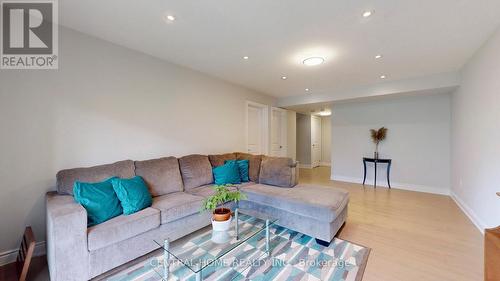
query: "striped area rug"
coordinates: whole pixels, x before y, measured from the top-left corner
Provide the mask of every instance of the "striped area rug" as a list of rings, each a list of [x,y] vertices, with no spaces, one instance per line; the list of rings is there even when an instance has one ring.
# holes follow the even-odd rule
[[[267,257],[264,251],[265,247],[265,237],[264,233],[257,235],[226,255],[222,260],[209,266],[203,270],[203,280],[219,281],[242,280],[266,281],[270,280],[285,281],[313,280],[324,281],[361,281],[371,249],[347,241],[335,238],[328,248],[316,243],[312,237],[278,226],[271,226],[271,245],[272,253],[271,257]],[[105,280],[112,281],[162,281],[160,274],[163,259],[162,255],[158,255],[117,273]],[[195,281],[195,275],[183,265],[174,262],[170,267],[169,281]]]

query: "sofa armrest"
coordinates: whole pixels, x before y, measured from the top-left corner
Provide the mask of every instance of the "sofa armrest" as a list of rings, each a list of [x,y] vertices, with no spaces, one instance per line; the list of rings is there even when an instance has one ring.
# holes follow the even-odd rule
[[[73,197],[69,195],[59,195],[53,191],[46,194],[46,213],[47,235],[47,258],[51,280],[88,280],[89,257],[87,243],[87,212],[81,205],[75,202]]]

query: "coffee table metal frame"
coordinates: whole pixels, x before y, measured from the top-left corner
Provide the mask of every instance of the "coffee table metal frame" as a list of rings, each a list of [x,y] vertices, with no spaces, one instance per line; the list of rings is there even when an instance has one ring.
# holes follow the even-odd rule
[[[168,281],[169,273],[169,265],[170,255],[169,251],[170,247],[170,241],[165,238],[163,247],[164,249],[164,254],[163,270],[164,274],[163,279]],[[269,228],[270,224],[270,220],[266,218],[265,223],[265,229],[264,227],[266,237],[265,242],[265,252],[267,256],[271,256],[270,245],[270,232]],[[236,239],[239,240],[239,208],[235,208],[235,223]],[[202,281],[203,279],[201,265],[197,263],[197,268],[195,273],[196,275],[196,281]],[[259,234],[262,230],[254,234],[255,235]],[[237,247],[242,244],[235,246]]]

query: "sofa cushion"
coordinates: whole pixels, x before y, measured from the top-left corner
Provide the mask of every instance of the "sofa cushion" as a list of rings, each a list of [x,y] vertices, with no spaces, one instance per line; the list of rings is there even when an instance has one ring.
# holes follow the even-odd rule
[[[201,208],[203,197],[196,196],[188,193],[182,192],[177,192],[153,198],[153,203],[152,207],[161,211],[161,224],[165,224],[194,214],[199,212]]]
[[[207,185],[195,188],[190,190],[189,193],[190,193],[197,196],[205,198],[211,196],[215,194],[214,185],[210,184],[212,185]],[[228,187],[229,191],[234,191],[238,190],[238,189],[236,185],[234,186],[230,186]]]
[[[294,162],[291,158],[283,157],[270,157],[264,156],[262,158],[259,176],[259,183],[277,186],[284,187],[292,187],[296,185],[295,179],[295,175],[293,171],[294,167]]]
[[[130,238],[160,226],[160,211],[153,208],[147,208],[131,215],[121,215],[98,225],[88,228],[88,250],[93,251]]]
[[[212,167],[208,158],[208,156],[200,155],[190,155],[179,158],[179,164],[184,186],[186,190],[204,185],[210,184],[214,182],[212,171]]]
[[[59,171],[56,176],[57,193],[62,194],[73,195],[73,188],[75,181],[88,182],[100,182],[112,177],[129,178],[134,176],[134,163],[131,159],[110,164],[84,168],[67,169]]]
[[[122,214],[123,210],[118,197],[113,188],[112,181],[119,178],[114,177],[102,182],[94,183],[88,183],[77,181],[75,182],[73,191],[74,195],[74,200],[83,206],[87,212],[87,222],[88,226],[93,226],[99,224]]]
[[[223,165],[213,168],[213,172],[214,180],[216,185],[239,184],[241,183],[241,178],[238,164],[234,161],[230,161]]]
[[[112,181],[113,189],[117,196],[123,209],[123,215],[129,215],[135,213],[152,205],[152,198],[150,193],[142,177],[140,176],[135,176],[135,177],[128,179],[113,178]]]
[[[235,162],[238,166],[241,182],[248,182],[250,181],[249,176],[249,160],[226,160],[224,164],[229,163]]]
[[[255,155],[246,153],[242,153],[238,152],[236,154],[237,160],[249,160],[249,175],[250,181],[254,182],[258,182],[260,169],[261,161],[263,155]]]
[[[332,222],[339,214],[347,204],[349,200],[349,195],[347,191],[331,187],[312,185],[299,184],[293,188],[283,188],[261,184],[256,184],[247,186],[241,188],[247,196],[247,201],[249,201],[287,211],[293,214],[299,214],[303,216],[310,217],[320,221]]]
[[[135,162],[135,174],[142,177],[146,183],[152,196],[159,196],[175,192],[179,192],[183,190],[182,178],[180,173],[178,160],[174,157],[166,157],[162,158]]]
[[[225,161],[230,160],[236,160],[236,154],[234,153],[226,153],[228,154],[210,155],[208,156],[210,162],[213,167],[217,167],[222,165],[225,164]]]

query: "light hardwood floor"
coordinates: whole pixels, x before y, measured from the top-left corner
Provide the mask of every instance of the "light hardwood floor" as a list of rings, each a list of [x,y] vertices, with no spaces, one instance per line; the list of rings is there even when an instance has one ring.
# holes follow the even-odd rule
[[[330,169],[325,166],[313,169],[301,169],[300,179],[301,183],[311,183],[325,185],[344,189],[350,192],[349,214],[346,224],[338,236],[343,239],[372,248],[363,280],[364,281],[483,281],[483,237],[450,197],[446,196],[384,188],[374,189],[370,186],[330,181]],[[46,265],[32,271],[28,280],[48,280]],[[15,280],[14,275],[5,268],[0,268],[0,280]]]
[[[455,281],[478,281],[483,280],[483,236],[449,196],[431,194],[394,189],[380,188],[374,189],[372,186],[330,181],[330,167],[321,167],[313,169],[300,169],[300,179],[301,183],[310,183],[326,185],[350,191],[349,212],[347,222],[338,237],[356,243],[372,248],[364,276],[363,281],[434,281],[442,281],[446,280]]]

